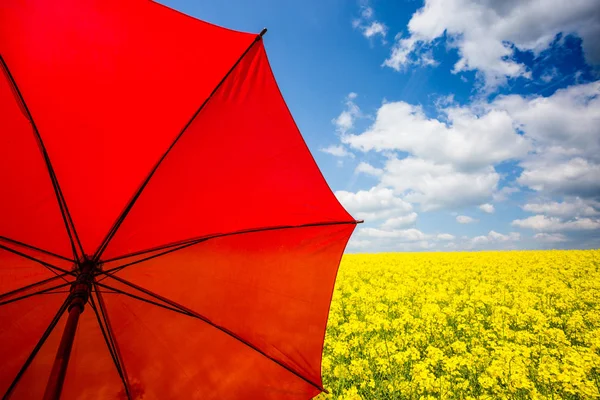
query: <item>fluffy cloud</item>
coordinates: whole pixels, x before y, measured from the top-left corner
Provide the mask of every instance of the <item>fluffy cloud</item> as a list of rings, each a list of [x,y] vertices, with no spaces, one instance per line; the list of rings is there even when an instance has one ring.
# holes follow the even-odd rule
[[[559,243],[568,241],[567,237],[565,235],[556,233],[551,234],[547,233],[539,233],[533,236],[534,240],[545,243]]]
[[[413,225],[417,221],[418,213],[413,212],[409,214],[404,216],[393,217],[386,220],[381,226],[384,229],[394,229],[401,228]]]
[[[361,134],[342,136],[342,141],[354,148],[364,151],[400,150],[410,153],[417,157],[441,163],[451,164],[461,169],[476,169],[507,160],[524,156],[531,147],[527,139],[516,132],[513,119],[505,110],[488,109],[481,113],[474,108],[462,107],[446,107],[439,110],[445,121],[438,118],[428,118],[420,107],[400,101],[385,103],[379,108],[374,124]]]
[[[488,203],[484,203],[486,204],[480,204],[478,208],[482,211],[486,213],[491,214],[495,212],[495,209],[493,205]]]
[[[417,229],[402,229],[388,230],[373,228],[363,228],[358,231],[358,236],[366,236],[374,238],[392,238],[397,239],[400,241],[408,241],[410,242],[426,240],[429,236]]]
[[[510,186],[505,186],[500,189],[494,192],[492,196],[493,200],[497,202],[506,201],[512,194],[520,192],[520,190],[518,187]]]
[[[549,150],[549,156],[553,159],[566,156],[575,156],[600,161],[600,81],[585,84],[575,85],[556,91],[551,97],[542,97],[538,96],[526,97],[517,95],[499,96],[491,104],[485,107],[491,110],[503,110],[508,113],[515,122],[536,144],[544,146],[545,153]]]
[[[593,230],[600,229],[600,220],[589,218],[577,218],[572,220],[566,221],[556,217],[550,217],[543,215],[536,215],[523,219],[518,219],[511,222],[513,226],[545,232],[566,231],[570,231]]]
[[[496,232],[492,230],[488,234],[487,236],[479,236],[475,237],[470,240],[470,245],[474,247],[475,246],[503,243],[519,241],[521,238],[519,233],[515,232],[511,232],[507,235]]]
[[[397,35],[391,55],[383,64],[399,71],[412,63],[422,63],[422,53],[429,54],[430,47],[445,35],[448,45],[457,48],[460,57],[454,68],[454,72],[476,70],[483,79],[487,88],[492,89],[506,82],[506,78],[530,77],[530,73],[525,66],[514,60],[515,48],[524,51],[533,51],[536,55],[548,47],[558,33],[568,34],[573,33],[583,38],[583,47],[586,57],[591,64],[600,64],[600,43],[597,39],[600,35],[600,9],[596,0],[580,0],[569,2],[558,0],[490,0],[486,1],[470,0],[426,0],[425,5],[414,14],[408,24],[408,36]]]
[[[382,37],[386,37],[387,27],[382,23],[377,21],[373,21],[368,25],[364,27],[363,28],[363,35],[368,38],[370,38],[377,35],[381,35]]]
[[[542,157],[523,162],[522,165],[525,169],[517,180],[520,184],[528,186],[536,191],[545,192],[553,194],[576,195],[587,197],[598,197],[600,194],[600,164],[596,164],[582,158],[575,158],[562,162],[553,163],[547,159],[542,154]]]
[[[413,206],[396,195],[390,188],[374,187],[367,191],[362,190],[355,193],[344,191],[338,191],[334,193],[344,206],[355,218],[370,221],[402,216],[412,212]]]
[[[456,216],[456,221],[461,224],[467,224],[474,223],[478,222],[478,220],[468,216],[463,215],[460,215]]]
[[[375,176],[377,177],[383,175],[384,170],[373,167],[373,166],[365,162],[360,162],[358,166],[355,169],[355,173],[362,173],[368,175]]]
[[[586,84],[576,85],[560,90],[548,97],[499,96],[491,103],[483,106],[488,109],[503,110],[509,114],[518,128],[534,143],[534,150],[519,163],[524,169],[517,182],[539,192],[560,195],[569,195],[585,197],[600,197],[600,121],[600,81]]]
[[[428,118],[420,107],[403,102],[384,103],[377,112],[374,123],[362,133],[341,135],[342,142],[357,150],[382,152],[387,155],[387,162],[381,170],[365,163],[358,164],[357,171],[381,178],[382,185],[393,188],[408,201],[419,203],[426,209],[466,206],[484,203],[492,197],[499,202],[518,189],[507,186],[498,191],[499,176],[492,166],[508,160],[518,160],[523,170],[516,182],[541,193],[596,198],[600,197],[600,92],[600,81],[587,84],[576,85],[560,90],[548,97],[499,96],[491,102],[477,102],[467,107],[457,107],[450,101],[439,103],[439,118]],[[400,151],[409,153],[409,157],[400,160],[386,152]],[[493,206],[485,205],[486,210],[493,210]]]
[[[356,104],[354,100],[357,98],[357,93],[352,92],[345,98],[345,109],[341,112],[339,116],[332,121],[335,126],[337,131],[341,134],[344,134],[353,128],[355,120],[361,116],[361,112],[359,107]]]
[[[348,157],[353,158],[355,157],[353,153],[349,152],[343,145],[332,145],[325,148],[321,148],[320,151],[330,154],[337,157]]]
[[[526,211],[537,214],[543,214],[551,216],[566,218],[583,217],[589,217],[600,216],[600,203],[593,201],[585,201],[580,198],[575,198],[560,202],[528,203],[521,208]]]
[[[381,22],[374,19],[374,10],[370,7],[366,6],[362,8],[360,18],[355,19],[352,24],[354,28],[360,30],[364,37],[370,39],[375,37],[380,36],[383,43],[385,43],[385,39],[387,32],[387,26]]]
[[[403,229],[389,229],[365,227],[360,227],[350,240],[348,247],[351,252],[405,251],[438,251],[480,249],[498,249],[515,248],[521,239],[521,235],[515,231],[507,234],[502,234],[492,230],[486,235],[471,238],[467,237],[458,238],[449,233],[429,234],[415,228]],[[546,236],[539,236],[535,239],[540,242],[558,241],[561,237],[558,233]]]
[[[358,229],[351,239],[348,246],[349,250],[355,252],[396,251],[420,251],[425,250],[454,248],[456,246],[452,241],[456,237],[448,233],[434,234],[427,234],[417,229],[412,228],[406,229],[389,229],[365,227]]]
[[[408,157],[403,159],[391,158],[386,161],[384,172],[381,176],[381,185],[392,188],[399,194],[403,194],[406,201],[419,203],[422,209],[426,211],[430,210],[480,204],[487,199],[496,188],[499,180],[499,176],[492,166],[473,171],[461,171],[448,164],[440,164],[413,157]]]

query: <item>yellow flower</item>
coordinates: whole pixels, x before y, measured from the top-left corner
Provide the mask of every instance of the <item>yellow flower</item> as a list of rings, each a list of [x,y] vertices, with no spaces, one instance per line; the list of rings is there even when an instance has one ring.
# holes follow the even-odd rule
[[[322,372],[325,386],[333,392],[319,398],[405,398],[490,399],[600,398],[600,250],[585,251],[523,251],[505,252],[344,255],[332,301],[323,355]]]

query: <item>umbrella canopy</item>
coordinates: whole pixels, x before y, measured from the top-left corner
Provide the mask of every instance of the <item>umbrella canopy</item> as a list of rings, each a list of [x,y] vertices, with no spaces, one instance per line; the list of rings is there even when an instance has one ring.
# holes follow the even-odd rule
[[[0,293],[0,393],[12,398],[75,398],[163,399],[178,398],[309,398],[323,391],[320,368],[322,347],[330,301],[341,255],[357,222],[341,206],[323,178],[283,100],[267,60],[261,34],[242,33],[211,25],[150,1],[4,0],[0,5]]]

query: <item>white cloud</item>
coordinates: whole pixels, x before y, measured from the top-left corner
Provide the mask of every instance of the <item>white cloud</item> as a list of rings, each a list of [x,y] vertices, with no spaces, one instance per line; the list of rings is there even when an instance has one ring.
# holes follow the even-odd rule
[[[520,234],[516,232],[511,232],[507,235],[496,232],[492,230],[488,234],[487,236],[479,236],[475,237],[470,240],[470,246],[478,246],[502,243],[520,241]]]
[[[481,250],[488,249],[501,249],[516,248],[521,240],[521,235],[515,231],[507,234],[502,234],[492,230],[487,235],[470,238],[465,236],[458,238],[450,233],[429,234],[413,228],[407,229],[388,229],[360,227],[350,240],[348,247],[351,252],[407,251],[433,251],[464,250],[476,248]]]
[[[497,202],[499,202],[507,200],[513,193],[517,193],[520,192],[520,189],[516,187],[508,186],[504,186],[504,187],[494,192],[492,196],[493,200]]]
[[[457,49],[460,57],[454,68],[454,72],[476,70],[484,80],[487,89],[492,89],[505,83],[507,78],[530,77],[530,73],[525,66],[514,59],[515,48],[524,51],[532,50],[536,55],[547,48],[558,33],[570,34],[575,33],[583,39],[583,47],[587,60],[593,64],[600,64],[600,43],[597,39],[600,35],[600,8],[596,0],[579,0],[568,2],[561,0],[490,0],[486,1],[470,0],[426,0],[425,5],[414,14],[408,24],[408,36],[398,35],[391,54],[384,64],[399,71],[412,63],[420,63],[422,53],[445,36],[449,45]]]
[[[461,224],[467,224],[474,223],[478,222],[478,220],[468,216],[463,215],[459,215],[456,217],[456,221]]]
[[[483,249],[514,248],[521,239],[521,235],[516,232],[511,232],[507,234],[502,234],[492,230],[487,235],[474,237],[473,238],[463,237],[459,239],[452,235],[447,233],[437,234],[428,234],[416,229],[402,229],[388,230],[373,228],[359,228],[351,240],[349,246],[353,251],[404,251],[427,250],[439,250],[443,251],[461,249],[471,249],[476,248]]]
[[[337,157],[348,157],[353,158],[355,157],[353,153],[349,152],[343,145],[332,145],[325,148],[321,148],[320,151],[330,154]]]
[[[354,101],[357,97],[357,93],[352,92],[345,98],[345,109],[341,112],[339,116],[332,121],[335,126],[337,131],[341,134],[345,134],[354,127],[354,123],[357,118],[361,117],[361,112],[359,108]]]
[[[531,96],[499,96],[490,102],[479,100],[469,106],[456,106],[451,97],[436,102],[439,116],[435,118],[428,117],[421,107],[403,102],[386,102],[380,107],[374,122],[366,131],[356,134],[342,133],[340,141],[354,149],[379,152],[388,159],[381,169],[365,163],[358,166],[356,172],[381,177],[381,185],[392,188],[410,202],[420,203],[424,210],[479,205],[490,200],[502,201],[520,189],[509,185],[497,190],[500,177],[493,167],[508,160],[519,160],[519,165],[523,170],[515,182],[544,194],[578,196],[597,199],[600,194],[600,131],[600,81],[559,90],[549,97]],[[399,160],[394,151],[406,152],[410,156]]]
[[[374,167],[371,165],[365,162],[360,162],[358,166],[356,167],[355,172],[356,173],[363,173],[367,175],[375,176],[377,177],[382,175],[384,171],[381,169]]]
[[[552,81],[554,79],[558,77],[559,73],[557,68],[553,66],[553,68],[544,72],[540,77],[540,78],[543,82],[548,83]]]
[[[455,165],[462,169],[473,169],[524,156],[530,147],[527,139],[515,131],[514,121],[506,111],[494,109],[479,113],[474,108],[449,106],[439,110],[448,122],[444,122],[438,118],[428,118],[421,107],[400,101],[385,103],[378,109],[375,123],[360,135],[342,135],[342,142],[362,151],[374,151],[397,150],[408,152],[419,158]]]
[[[539,192],[551,194],[587,197],[598,197],[600,193],[600,121],[600,81],[585,84],[575,85],[559,90],[549,97],[532,96],[524,97],[516,95],[506,96],[499,96],[491,103],[483,107],[490,109],[506,111],[511,117],[515,126],[519,127],[534,144],[534,150],[523,159],[520,164],[524,169],[517,182]]]
[[[355,193],[344,191],[336,191],[335,194],[344,207],[357,219],[363,219],[367,221],[379,220],[388,218],[401,216],[413,211],[412,205],[395,195],[390,188],[374,187],[367,191],[361,190]]]
[[[534,190],[557,194],[576,195],[587,197],[597,197],[600,193],[600,165],[578,157],[564,162],[558,162],[554,163],[546,159],[543,155],[541,158],[523,162],[522,165],[525,169],[517,180],[520,184],[528,186]]]
[[[376,243],[374,241],[367,239],[356,239],[357,235],[353,235],[350,240],[347,247],[351,250],[357,251],[368,252],[372,252],[377,251]]]
[[[363,35],[367,38],[370,38],[376,35],[380,35],[384,38],[386,36],[387,28],[385,25],[377,21],[373,21],[369,25],[364,27],[363,31]]]
[[[484,212],[487,213],[491,214],[495,212],[495,209],[493,205],[488,203],[484,203],[486,204],[480,204],[478,208]]]
[[[567,218],[580,217],[587,217],[600,216],[600,204],[593,201],[585,201],[580,198],[573,198],[575,199],[566,200],[562,202],[529,203],[527,203],[522,208],[526,211],[537,214],[543,214],[551,216]]]
[[[450,241],[455,239],[455,236],[450,234],[444,233],[443,234],[439,234],[437,235],[437,239],[445,241]]]
[[[551,234],[547,233],[539,233],[533,236],[533,238],[537,241],[547,243],[557,243],[569,241],[565,235],[556,233]]]
[[[463,172],[458,170],[451,165],[445,164],[438,164],[417,158],[410,157],[402,159],[394,158],[387,160],[381,180],[381,185],[392,188],[399,194],[403,194],[405,199],[410,202],[419,203],[424,211],[444,208],[461,207],[467,205],[475,205],[487,200],[496,188],[499,180],[499,176],[492,167],[487,167],[480,170]]]
[[[409,214],[404,216],[393,217],[386,220],[381,226],[381,228],[386,229],[394,229],[401,228],[413,225],[417,221],[418,213],[413,212]]]
[[[577,218],[572,220],[566,221],[556,217],[550,217],[543,215],[536,215],[523,219],[518,219],[511,222],[513,226],[545,232],[568,231],[572,231],[593,230],[600,229],[600,220],[589,218]]]
[[[442,249],[448,247],[448,242],[455,239],[453,235],[445,233],[437,234],[427,234],[417,229],[412,228],[408,229],[384,229],[365,227],[358,229],[349,242],[349,247],[351,251],[366,251],[370,252],[381,251],[410,251],[421,250]]]
[[[358,236],[365,236],[373,238],[392,238],[396,239],[400,241],[420,241],[425,240],[429,237],[419,230],[414,228],[408,229],[382,230],[384,229],[372,228],[367,227],[359,230],[357,233]]]
[[[486,107],[491,110],[503,110],[509,114],[514,121],[514,124],[524,131],[527,137],[532,139],[536,144],[536,151],[545,154],[552,162],[558,158],[573,157],[579,157],[600,161],[600,81],[576,85],[556,91],[552,96],[546,97],[535,96],[525,97],[519,95],[499,96]]]
[[[367,241],[377,248],[390,250],[427,249],[442,249],[441,238],[433,234],[407,241],[417,217],[410,203],[417,204],[422,212],[445,208],[450,210],[474,206],[487,213],[496,212],[491,202],[503,201],[520,189],[516,185],[525,186],[538,192],[538,199],[522,206],[524,210],[539,215],[513,221],[513,226],[545,233],[600,230],[600,207],[596,201],[600,196],[600,81],[561,89],[549,97],[502,95],[489,102],[481,98],[468,106],[457,106],[450,97],[435,103],[439,114],[436,118],[428,117],[421,107],[403,102],[390,102],[382,104],[372,125],[362,133],[352,134],[355,118],[363,117],[355,102],[356,94],[350,94],[346,99],[349,118],[346,124],[338,123],[341,145],[332,151],[340,155],[349,150],[374,151],[381,155],[376,167],[366,162],[359,163],[354,172],[375,177],[379,186],[355,193],[338,192],[338,197],[357,218],[382,222],[363,233],[362,245]],[[515,235],[503,235],[492,231],[487,235],[474,238],[448,239],[458,248],[502,248],[519,245]],[[495,167],[508,160],[514,160],[519,164],[501,177]],[[563,238],[559,235],[549,236],[540,235],[527,242],[561,243]],[[498,189],[501,179],[503,187]]]
[[[362,9],[360,18],[354,20],[352,24],[354,28],[360,30],[365,38],[370,39],[376,36],[380,36],[383,44],[385,44],[385,38],[387,34],[388,29],[386,25],[381,22],[374,19],[374,11],[370,6],[366,6],[361,8]]]
[[[365,19],[371,19],[373,16],[374,12],[372,8],[367,6],[365,7],[363,7],[361,13],[361,17]]]

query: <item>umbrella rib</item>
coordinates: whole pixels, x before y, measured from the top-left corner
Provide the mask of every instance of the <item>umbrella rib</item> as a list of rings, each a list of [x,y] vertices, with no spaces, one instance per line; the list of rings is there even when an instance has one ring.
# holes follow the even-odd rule
[[[40,291],[29,293],[25,295],[1,302],[0,301],[0,306],[6,305],[11,303],[31,297],[36,295],[43,294],[44,294],[53,290],[65,287],[72,284],[72,282],[66,282],[55,286],[40,290]]]
[[[174,252],[196,244],[204,240],[196,241],[195,242],[187,243],[177,246],[171,247],[167,250],[163,252],[152,255],[117,267],[108,270],[104,272],[105,276],[98,280],[101,281],[111,276],[115,273],[129,266],[137,264]],[[97,274],[101,274],[101,272]]]
[[[121,379],[128,399],[131,399],[128,383],[124,374],[122,366],[122,362],[119,358],[116,352],[115,343],[111,333],[108,329],[107,321],[105,317],[104,318],[105,311],[101,309],[102,319],[96,306],[92,294],[89,298],[89,302],[95,314],[103,336],[118,373]],[[102,321],[107,325],[107,329],[104,328]],[[97,292],[95,285],[93,290]]]
[[[159,256],[165,254],[211,239],[250,233],[255,233],[274,230],[325,226],[351,224],[358,224],[364,222],[360,220],[356,221],[344,221],[320,222],[296,225],[282,225],[266,227],[248,229],[225,233],[214,234],[185,240],[165,245],[159,246],[149,249],[127,254],[103,261],[105,263],[112,262],[131,257],[145,254],[160,250],[169,249],[168,251],[143,259],[109,269],[104,273],[109,273],[127,266],[139,263]],[[177,249],[172,248],[180,245],[181,247]]]
[[[16,245],[40,252],[41,253],[52,256],[59,259],[69,262],[75,262],[74,260],[46,250],[27,244],[4,236],[0,236],[0,241],[5,241]]]
[[[0,294],[0,299],[1,299],[8,296],[13,295],[22,291],[30,289],[43,284],[48,283],[52,281],[57,279],[62,278],[68,274],[61,274],[60,276],[56,276],[40,281],[19,288],[5,293]]]
[[[115,350],[115,354],[120,363],[122,369],[124,381],[126,385],[126,389],[127,393],[130,393],[129,385],[129,381],[126,368],[114,333],[112,327],[108,314],[107,308],[103,298],[102,293],[96,286],[95,290],[98,301],[98,305],[104,319],[107,330],[109,333]],[[95,282],[92,283],[95,285]]]
[[[35,136],[40,147],[47,171],[50,177],[57,201],[58,201],[61,214],[69,239],[74,258],[78,259],[76,244],[79,248],[83,256],[84,252],[70,214],[56,175],[51,163],[49,156],[37,127],[30,111],[21,92],[2,55],[0,53],[0,63],[8,78],[15,94],[17,96],[19,103],[31,124]]]
[[[27,359],[22,367],[19,371],[4,395],[2,400],[9,400],[11,393],[14,389],[25,372],[47,339],[63,314],[67,308],[70,301],[70,299],[68,295],[64,302],[54,317],[38,342]]]
[[[37,293],[40,294],[46,294],[44,295],[52,294],[69,293],[71,293],[71,290],[63,290],[61,291],[53,291],[42,293]]]
[[[262,36],[267,30],[263,30],[240,56],[215,87],[208,97],[204,101],[188,121],[168,148],[155,165],[132,198],[121,213],[95,253],[92,259],[98,261],[111,240],[114,236],[128,214],[153,176],[164,160],[198,115],[204,108],[208,102],[231,74],[241,61],[257,42],[261,40]]]
[[[191,316],[190,314],[180,309],[172,307],[141,297],[129,292],[118,289],[106,284],[96,281],[95,284],[102,287],[112,290],[117,294],[122,294],[140,301],[148,303],[168,310],[186,315]]]
[[[72,272],[40,260],[11,248],[0,244],[0,248],[22,257],[38,263],[55,273],[58,271],[63,272],[61,273],[74,276],[76,275]]]
[[[126,258],[145,254],[163,249],[168,249],[163,252],[112,268],[98,273],[98,275],[102,274],[106,275],[98,281],[101,281],[125,268],[126,267],[137,264],[180,250],[211,239],[249,233],[254,233],[275,230],[310,227],[349,224],[358,224],[364,222],[361,220],[353,221],[325,222],[297,225],[293,226],[279,226],[258,228],[222,234],[217,234],[193,239],[189,239],[171,244],[150,249],[118,257],[104,261],[106,263]]]
[[[192,310],[169,299],[159,295],[151,291],[119,277],[113,275],[112,278],[132,288],[142,292],[173,307],[178,309],[179,312],[194,318],[199,319],[216,329],[237,340],[266,358],[278,365],[317,389],[324,392],[327,392],[325,388],[313,382],[309,379],[305,377],[298,372],[274,358],[270,356],[248,341],[242,338],[233,332],[213,322],[206,317]]]

